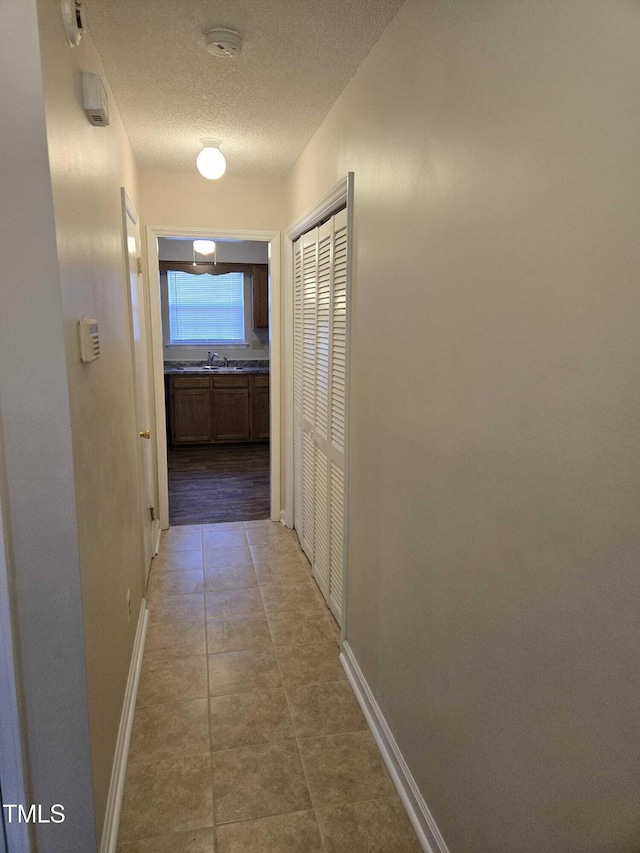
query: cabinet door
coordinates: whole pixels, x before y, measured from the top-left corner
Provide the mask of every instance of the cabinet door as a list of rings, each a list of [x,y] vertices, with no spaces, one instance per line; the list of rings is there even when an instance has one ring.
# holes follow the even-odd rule
[[[251,436],[253,441],[269,439],[270,435],[270,416],[269,393],[269,378],[266,376],[255,376],[254,380],[252,402],[252,434]]]
[[[249,441],[250,435],[249,387],[214,387],[213,412],[213,432],[215,441]]]
[[[269,329],[268,283],[268,269],[266,265],[256,266],[254,268],[252,283],[252,329]]]
[[[182,388],[173,390],[172,423],[172,438],[174,444],[185,443],[208,442],[212,440],[212,419],[211,396],[210,387],[204,388]]]

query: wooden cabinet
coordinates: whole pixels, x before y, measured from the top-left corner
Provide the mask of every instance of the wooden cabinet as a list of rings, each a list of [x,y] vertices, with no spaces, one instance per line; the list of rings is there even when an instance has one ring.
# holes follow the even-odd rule
[[[253,383],[253,388],[251,412],[251,436],[252,440],[260,440],[269,439],[270,435],[270,423],[269,386],[269,377],[264,375],[257,375],[252,377]]]
[[[171,414],[171,436],[174,444],[186,443],[207,442],[213,438],[212,429],[212,403],[209,377],[172,377]]]
[[[259,441],[269,440],[269,375],[237,374],[224,374],[200,376],[174,375],[169,376],[168,388],[170,404],[168,408],[168,428],[171,445]]]
[[[269,329],[269,304],[268,281],[268,265],[257,265],[253,267],[252,286],[252,329]]]
[[[247,441],[251,439],[250,420],[250,377],[246,375],[242,376],[223,375],[213,377],[213,437],[215,441]]]

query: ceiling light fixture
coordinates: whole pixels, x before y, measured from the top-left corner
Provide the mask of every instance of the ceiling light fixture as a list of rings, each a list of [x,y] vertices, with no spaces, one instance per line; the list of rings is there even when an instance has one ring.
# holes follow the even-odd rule
[[[213,255],[213,261],[214,265],[217,264],[216,249],[216,245],[214,241],[208,240],[193,240],[193,266],[197,266],[196,254],[207,256]]]
[[[217,180],[223,175],[226,169],[226,160],[220,149],[221,144],[217,139],[201,139],[201,142],[203,147],[196,159],[197,168],[201,175],[209,180]]]
[[[196,253],[203,255],[210,255],[214,253],[216,248],[215,242],[210,240],[195,240],[193,243],[193,248]]]

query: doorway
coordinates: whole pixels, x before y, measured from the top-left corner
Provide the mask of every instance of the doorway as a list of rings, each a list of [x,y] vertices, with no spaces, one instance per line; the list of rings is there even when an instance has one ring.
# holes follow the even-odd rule
[[[156,390],[159,504],[161,527],[280,517],[280,346],[279,289],[271,284],[279,280],[280,235],[276,233],[149,227],[147,231],[147,256],[149,271],[154,383]]]

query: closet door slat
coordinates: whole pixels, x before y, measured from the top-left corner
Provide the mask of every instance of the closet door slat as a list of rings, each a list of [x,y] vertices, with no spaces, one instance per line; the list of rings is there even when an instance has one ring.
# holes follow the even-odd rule
[[[330,554],[329,589],[329,605],[338,623],[342,625],[343,593],[344,536],[344,471],[331,461],[330,486]]]
[[[330,518],[329,495],[329,462],[327,457],[320,447],[316,444],[315,467],[315,522],[314,557],[312,569],[314,577],[325,599],[329,599],[330,573]]]

